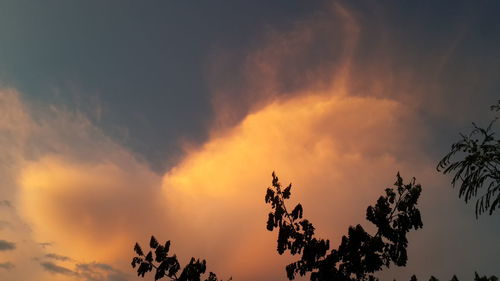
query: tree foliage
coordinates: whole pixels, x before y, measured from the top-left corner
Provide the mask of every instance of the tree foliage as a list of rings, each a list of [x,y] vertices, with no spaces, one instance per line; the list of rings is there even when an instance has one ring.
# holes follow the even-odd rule
[[[498,281],[498,279],[497,277],[493,275],[489,277],[485,276],[479,276],[477,272],[475,272],[475,274],[474,281]],[[440,280],[433,276],[431,276],[429,280],[430,281],[438,281]],[[456,281],[460,280],[455,276],[457,275],[453,275],[452,279],[449,281]],[[410,281],[417,281],[417,278],[413,275]]]
[[[272,211],[268,214],[267,228],[270,232],[278,228],[277,250],[280,255],[287,251],[293,255],[301,255],[299,260],[286,266],[286,272],[289,280],[293,280],[297,274],[301,276],[311,272],[310,281],[337,280],[341,281],[364,280],[377,280],[373,273],[391,265],[405,266],[407,261],[407,249],[408,241],[406,235],[411,229],[418,229],[423,226],[420,213],[416,206],[422,189],[420,185],[415,183],[415,178],[405,184],[398,172],[394,188],[387,188],[384,195],[379,197],[375,205],[367,207],[366,218],[376,226],[378,231],[374,234],[368,234],[360,224],[349,227],[347,236],[343,236],[340,244],[337,249],[330,250],[330,241],[315,237],[315,229],[311,222],[303,217],[303,209],[301,204],[296,205],[293,210],[289,212],[284,201],[290,198],[291,184],[286,187],[282,186],[277,176],[273,173],[272,186],[268,188],[265,198],[265,202],[271,205]]]
[[[422,190],[421,186],[415,183],[415,177],[406,184],[398,172],[393,188],[386,188],[384,195],[380,196],[374,206],[368,206],[366,213],[366,219],[375,225],[377,230],[375,234],[370,234],[360,225],[348,227],[348,234],[342,237],[340,245],[335,249],[330,250],[330,241],[315,236],[315,229],[312,223],[304,217],[304,211],[302,205],[298,204],[289,212],[285,203],[290,197],[292,185],[282,186],[274,172],[272,178],[272,185],[266,191],[265,202],[271,205],[272,210],[268,216],[266,228],[270,231],[278,230],[277,251],[280,255],[288,252],[292,255],[299,255],[301,259],[286,266],[286,275],[291,281],[298,275],[303,276],[310,273],[310,281],[373,281],[378,280],[373,274],[393,264],[397,266],[405,266],[408,259],[406,250],[408,245],[407,234],[410,230],[423,228],[420,212],[416,205]],[[206,261],[193,258],[181,271],[181,266],[175,254],[169,256],[170,246],[170,240],[161,245],[153,235],[149,243],[150,250],[146,254],[137,242],[134,247],[136,255],[132,260],[131,266],[136,269],[139,276],[143,277],[148,273],[154,271],[156,280],[167,278],[174,281],[201,281],[206,271]],[[496,276],[479,276],[476,272],[474,281],[499,281]],[[210,272],[204,281],[219,281],[214,273]],[[413,275],[409,281],[417,281],[417,277]],[[431,276],[430,281],[439,281],[436,277]],[[450,281],[458,281],[458,277],[454,276]]]
[[[201,281],[201,276],[206,272],[206,261],[193,258],[190,261],[180,272],[181,267],[176,255],[169,256],[168,253],[170,249],[170,241],[166,241],[163,245],[159,243],[153,235],[150,240],[150,246],[151,250],[145,255],[141,247],[137,242],[133,248],[137,256],[133,257],[131,264],[133,268],[137,268],[137,275],[143,277],[147,273],[155,269],[155,281],[164,277],[177,281]],[[216,274],[211,271],[205,281],[218,281]]]
[[[489,277],[485,276],[479,276],[477,272],[475,272],[475,276],[474,281],[497,281],[499,280],[498,277],[497,277],[493,275]]]
[[[498,118],[497,116],[485,128],[478,126],[474,123],[472,131],[468,134],[460,134],[461,138],[458,142],[452,144],[450,152],[444,156],[438,164],[437,170],[445,174],[453,174],[452,183],[453,187],[459,185],[459,197],[464,199],[468,203],[471,199],[476,198],[475,211],[477,217],[487,211],[491,215],[500,205],[500,140],[495,138],[492,127]],[[500,108],[500,99],[497,104],[492,106],[491,110],[499,112]]]

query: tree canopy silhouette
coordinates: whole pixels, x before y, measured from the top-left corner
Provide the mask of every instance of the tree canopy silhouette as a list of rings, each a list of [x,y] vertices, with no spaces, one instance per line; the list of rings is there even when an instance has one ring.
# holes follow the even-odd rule
[[[299,260],[286,266],[287,278],[292,281],[298,273],[301,277],[310,272],[310,281],[337,280],[342,281],[365,280],[378,280],[372,273],[387,267],[392,263],[398,266],[405,266],[407,261],[407,249],[408,241],[406,235],[411,229],[418,229],[423,227],[420,212],[416,206],[422,189],[420,185],[415,183],[415,178],[405,184],[399,172],[396,177],[395,188],[387,188],[384,195],[380,196],[374,206],[368,206],[365,218],[377,227],[377,231],[374,235],[367,233],[360,224],[349,227],[347,236],[343,236],[341,243],[337,249],[330,250],[330,241],[315,237],[315,229],[311,222],[303,217],[303,208],[299,203],[290,213],[287,209],[285,200],[289,199],[291,194],[291,184],[284,188],[279,181],[277,176],[273,173],[272,186],[268,188],[265,198],[266,203],[270,204],[273,211],[268,215],[267,228],[270,232],[278,228],[277,250],[280,255],[287,251],[294,255],[301,255]]]
[[[265,202],[271,205],[272,210],[268,215],[266,228],[270,231],[278,230],[277,251],[280,255],[288,252],[292,255],[300,255],[299,260],[286,266],[286,274],[289,280],[293,280],[297,275],[303,276],[310,273],[310,281],[374,281],[379,280],[373,274],[393,264],[397,266],[405,266],[408,259],[407,254],[408,239],[406,235],[412,228],[416,230],[423,227],[420,211],[416,206],[422,190],[421,186],[415,182],[415,178],[405,183],[398,172],[393,188],[387,188],[383,195],[379,197],[375,205],[367,208],[366,219],[375,225],[378,230],[373,234],[367,233],[361,225],[350,226],[346,236],[342,237],[340,245],[335,249],[330,250],[330,241],[315,237],[315,229],[312,223],[304,217],[304,211],[302,205],[298,203],[289,213],[285,201],[290,198],[292,185],[283,187],[273,171],[271,185],[266,191]],[[148,272],[155,272],[155,280],[166,278],[175,281],[201,281],[206,271],[206,261],[193,258],[181,271],[181,266],[175,254],[169,256],[170,240],[161,245],[153,235],[149,245],[150,249],[146,255],[138,243],[133,247],[136,255],[132,260],[131,267],[136,268],[138,276],[144,277]],[[479,276],[476,272],[474,281],[498,281],[497,276]],[[215,273],[210,272],[204,281],[219,281]],[[418,281],[414,274],[409,281]],[[436,277],[431,276],[430,281],[439,281]],[[458,281],[457,277],[453,276],[452,281]]]
[[[460,134],[461,138],[458,142],[452,144],[451,151],[444,156],[438,164],[437,170],[445,174],[454,174],[451,182],[453,187],[459,184],[459,198],[464,198],[466,204],[470,199],[476,198],[475,211],[476,217],[487,211],[490,215],[500,206],[500,139],[495,138],[492,127],[499,117],[495,117],[487,126],[483,128],[473,123],[473,130],[468,134]],[[500,110],[500,99],[497,104],[491,106],[491,110],[497,112]]]
[[[267,224],[267,230],[278,229],[277,252],[281,254],[288,250],[292,255],[301,254],[300,260],[286,267],[287,276],[291,281],[297,274],[304,275],[311,271],[311,280],[317,281],[324,280],[377,280],[371,273],[378,271],[384,266],[388,268],[391,263],[401,266],[406,265],[407,257],[406,249],[408,244],[406,233],[412,229],[417,229],[423,226],[419,210],[416,205],[421,192],[421,186],[415,183],[415,178],[405,185],[398,172],[395,185],[397,190],[391,188],[385,189],[385,195],[379,197],[375,206],[369,206],[367,210],[367,219],[376,225],[378,230],[374,235],[369,234],[359,225],[348,228],[348,235],[343,237],[341,245],[337,249],[329,251],[330,244],[328,240],[316,238],[314,232],[315,228],[307,219],[303,218],[303,208],[299,203],[291,212],[287,211],[285,200],[290,198],[291,192],[291,184],[284,188],[280,184],[277,176],[273,172],[272,187],[267,189],[265,201],[272,206],[273,212],[269,213]],[[199,281],[206,270],[206,261],[193,258],[182,270],[176,255],[169,255],[170,241],[160,244],[153,235],[150,241],[150,250],[146,255],[139,244],[135,243],[134,250],[136,254],[131,263],[132,267],[137,268],[138,275],[143,277],[148,272],[155,271],[155,280],[166,277],[172,280],[185,281]],[[205,281],[218,281],[217,276],[211,271]]]

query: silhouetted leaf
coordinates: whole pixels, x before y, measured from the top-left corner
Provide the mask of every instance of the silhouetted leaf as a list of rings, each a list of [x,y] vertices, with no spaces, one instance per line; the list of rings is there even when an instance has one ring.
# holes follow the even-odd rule
[[[156,249],[157,248],[159,244],[155,237],[153,236],[151,236],[150,243],[150,247],[154,249]]]
[[[170,240],[166,241],[164,248],[165,248],[165,253],[168,254],[170,247]]]
[[[149,251],[145,258],[145,262],[146,261],[150,263],[153,262],[152,252],[150,251]]]
[[[270,231],[272,231],[274,227],[274,217],[273,213],[269,213],[268,217],[267,226],[266,228]]]
[[[144,255],[142,250],[139,244],[137,242],[134,247],[134,251],[140,256],[143,256]]]
[[[131,264],[134,269],[138,263],[139,265],[142,261],[142,259],[138,257],[134,257],[132,260]]]
[[[303,214],[303,209],[301,204],[299,204],[292,210],[291,215],[293,219],[294,220],[298,220],[296,219],[302,218]]]
[[[290,189],[291,191],[291,184],[290,184],[284,189],[283,194],[283,198],[285,199],[289,199],[291,194]]]

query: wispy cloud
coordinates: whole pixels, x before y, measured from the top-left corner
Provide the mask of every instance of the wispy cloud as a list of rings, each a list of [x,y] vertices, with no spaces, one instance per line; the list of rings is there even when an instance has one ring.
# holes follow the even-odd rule
[[[11,223],[7,221],[0,220],[0,230],[4,229],[11,225]]]
[[[0,251],[7,251],[16,249],[16,245],[15,243],[4,240],[0,240]]]
[[[9,262],[2,262],[4,263],[0,263],[0,269],[8,270],[12,270],[15,266],[13,263]]]
[[[57,265],[54,263],[47,261],[43,262],[40,262],[40,264],[46,271],[57,274],[68,275],[76,275],[75,272],[65,267]]]
[[[72,259],[66,256],[59,255],[54,253],[49,253],[44,256],[47,258],[52,259],[60,261],[72,261]]]
[[[9,207],[9,208],[13,207],[12,204],[13,203],[9,200],[0,200],[0,206],[2,206]]]
[[[76,265],[75,269],[80,277],[88,281],[124,281],[129,280],[129,276],[107,264],[101,263],[97,263],[82,263]]]
[[[53,245],[53,243],[51,242],[40,242],[42,243],[38,243],[38,245],[45,249],[45,248]]]
[[[49,261],[39,262],[43,269],[51,273],[65,275],[69,276],[73,276],[86,281],[122,281],[129,280],[128,275],[118,270],[107,264],[94,262],[92,263],[80,263],[76,264],[73,270],[69,268],[59,265]]]
[[[112,266],[102,263],[97,263],[93,262],[95,263],[85,263],[77,264],[76,267],[79,270],[86,272],[93,271],[97,269],[103,270],[106,271],[116,271]]]

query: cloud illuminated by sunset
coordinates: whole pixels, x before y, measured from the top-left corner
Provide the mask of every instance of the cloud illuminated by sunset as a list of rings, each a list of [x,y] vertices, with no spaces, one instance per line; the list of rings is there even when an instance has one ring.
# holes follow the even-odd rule
[[[206,137],[192,143],[175,134],[181,157],[173,157],[175,163],[162,170],[128,145],[127,140],[119,140],[100,123],[105,107],[92,108],[98,117],[59,105],[43,106],[13,88],[1,88],[0,93],[0,132],[1,188],[0,223],[1,240],[16,248],[0,252],[0,280],[6,276],[12,281],[38,280],[85,281],[137,280],[130,266],[133,244],[138,241],[145,245],[152,233],[161,241],[172,240],[172,249],[184,264],[191,256],[208,259],[208,269],[224,279],[231,276],[236,280],[285,280],[284,266],[293,259],[276,254],[276,234],[265,229],[268,207],[264,202],[265,188],[270,185],[272,171],[276,172],[283,184],[293,183],[291,202],[302,202],[306,216],[315,224],[318,236],[329,239],[335,246],[350,224],[365,224],[365,208],[374,202],[384,189],[391,186],[398,170],[406,180],[414,176],[423,185],[422,208],[424,229],[410,238],[409,271],[433,270],[452,271],[453,262],[439,263],[447,254],[437,250],[440,246],[452,249],[460,244],[470,255],[461,263],[465,264],[481,255],[494,256],[496,247],[481,252],[464,242],[439,236],[447,226],[457,231],[472,228],[474,221],[465,221],[449,192],[446,179],[436,177],[432,141],[435,128],[429,122],[438,117],[449,121],[456,111],[466,111],[468,99],[450,94],[434,96],[443,87],[433,83],[440,73],[421,83],[421,77],[428,77],[426,66],[418,57],[405,60],[391,53],[397,47],[384,31],[392,29],[377,21],[361,18],[358,12],[338,2],[283,27],[266,29],[237,60],[226,48],[214,48],[210,54],[207,78],[211,94],[207,101],[213,109],[213,116],[204,121]],[[481,231],[480,226],[463,239],[480,237],[485,241],[495,241],[495,231]],[[440,65],[442,72],[452,55],[426,59]],[[372,27],[381,32],[380,40],[373,40]],[[147,147],[161,155],[165,147]],[[147,115],[139,110],[126,113],[142,117]],[[111,100],[119,105],[122,97],[117,95]],[[454,98],[456,105],[445,104],[450,97]],[[179,117],[180,127],[187,121]],[[137,126],[148,126],[140,121]]]

